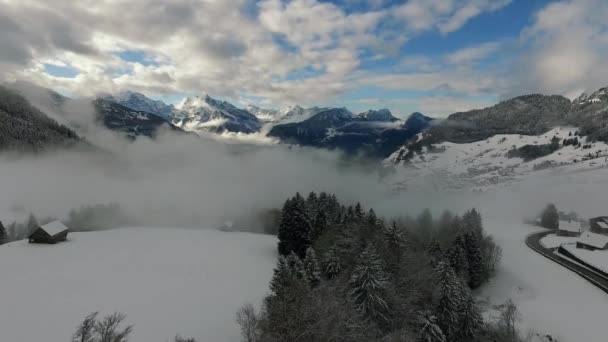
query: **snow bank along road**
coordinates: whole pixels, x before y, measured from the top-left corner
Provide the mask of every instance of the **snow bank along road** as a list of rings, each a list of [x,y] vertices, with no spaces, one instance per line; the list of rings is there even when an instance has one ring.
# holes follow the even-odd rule
[[[531,249],[565,267],[576,273],[603,291],[608,293],[608,279],[578,264],[555,255],[551,249],[547,249],[541,245],[540,240],[547,235],[554,232],[550,231],[541,231],[543,232],[534,233],[527,236],[526,243]]]

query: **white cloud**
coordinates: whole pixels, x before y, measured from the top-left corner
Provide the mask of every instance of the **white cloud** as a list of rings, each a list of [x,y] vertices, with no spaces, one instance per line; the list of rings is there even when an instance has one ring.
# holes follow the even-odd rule
[[[447,55],[445,59],[447,63],[452,64],[461,64],[465,63],[474,62],[483,59],[496,52],[501,46],[501,42],[490,42],[474,46],[461,49]]]
[[[608,15],[608,2],[601,0],[573,0],[554,2],[537,13],[531,26],[526,29],[521,36],[522,42],[528,46],[529,50],[517,66],[520,72],[515,74],[520,83],[518,90],[563,94],[573,97],[584,91],[592,91],[608,84],[608,69],[605,62],[605,57],[608,53],[608,24],[605,19]]]

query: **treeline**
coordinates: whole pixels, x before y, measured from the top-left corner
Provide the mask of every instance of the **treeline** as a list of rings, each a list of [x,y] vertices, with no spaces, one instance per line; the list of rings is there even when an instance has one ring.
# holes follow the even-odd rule
[[[477,301],[471,292],[489,280],[493,275],[501,255],[501,250],[485,232],[480,215],[474,208],[460,217],[447,211],[436,221],[428,209],[416,218],[406,217],[387,222],[376,215],[373,209],[365,210],[360,204],[345,206],[333,195],[312,193],[305,198],[298,194],[287,200],[282,208],[278,228],[278,248],[280,256],[270,284],[270,294],[265,298],[261,312],[257,313],[250,304],[237,313],[245,341],[421,341],[432,342],[517,341],[518,337],[505,328],[505,324],[484,323]]]

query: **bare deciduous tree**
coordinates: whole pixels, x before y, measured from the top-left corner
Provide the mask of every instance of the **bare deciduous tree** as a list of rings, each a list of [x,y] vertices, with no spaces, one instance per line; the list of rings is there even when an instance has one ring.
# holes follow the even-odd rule
[[[252,304],[247,303],[237,312],[236,317],[236,321],[239,325],[241,329],[241,332],[244,342],[257,342],[257,329],[259,321],[258,317]]]
[[[98,312],[93,312],[85,317],[85,318],[82,322],[78,327],[72,338],[72,342],[95,342],[95,329]]]

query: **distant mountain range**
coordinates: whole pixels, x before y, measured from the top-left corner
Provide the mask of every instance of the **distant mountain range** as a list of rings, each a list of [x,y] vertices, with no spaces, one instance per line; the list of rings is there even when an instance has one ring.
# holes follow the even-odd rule
[[[433,119],[420,113],[411,114],[406,120],[400,120],[387,109],[373,110],[355,114],[345,108],[306,108],[295,106],[282,109],[265,109],[250,105],[243,109],[209,96],[189,97],[175,105],[153,100],[140,93],[127,92],[90,99],[73,100],[54,91],[21,82],[10,85],[16,92],[3,87],[0,108],[3,112],[0,128],[8,132],[0,138],[2,146],[17,146],[21,144],[34,147],[45,145],[44,141],[59,142],[64,139],[78,141],[77,131],[86,136],[79,123],[67,117],[62,121],[61,112],[72,104],[82,101],[92,104],[96,121],[110,129],[121,132],[133,139],[142,136],[154,137],[160,129],[177,132],[216,133],[266,134],[287,144],[295,144],[317,148],[342,150],[348,154],[383,159],[398,164],[414,160],[416,156],[433,151],[435,146],[447,143],[468,144],[486,140],[497,135],[516,135],[539,136],[555,127],[576,127],[578,136],[584,136],[587,142],[599,141],[608,142],[608,88],[603,88],[589,95],[585,94],[572,101],[562,96],[534,94],[516,97],[486,108],[456,113],[444,119]],[[27,117],[37,127],[45,126],[44,132],[35,137],[37,130],[24,133],[28,126],[14,109],[15,102],[33,114]],[[38,100],[34,106],[17,93],[46,97],[42,106]],[[61,124],[44,119],[46,110],[60,113],[54,116]]]

